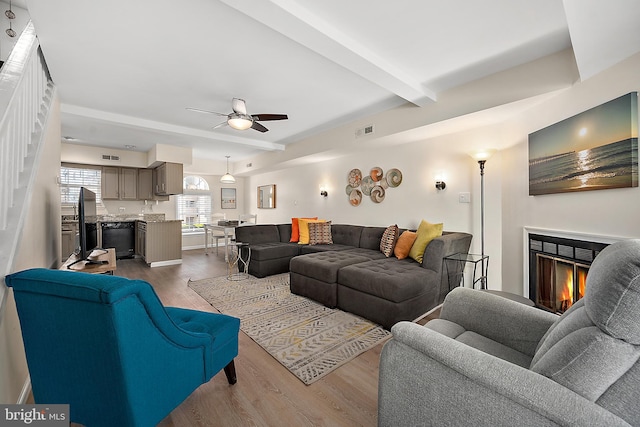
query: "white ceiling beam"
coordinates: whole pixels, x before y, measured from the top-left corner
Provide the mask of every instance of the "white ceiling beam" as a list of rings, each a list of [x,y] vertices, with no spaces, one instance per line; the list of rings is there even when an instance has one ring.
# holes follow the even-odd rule
[[[153,130],[160,132],[198,137],[216,141],[225,141],[272,151],[283,151],[286,145],[264,141],[227,135],[222,135],[209,131],[155,121],[119,114],[102,111],[68,104],[61,104],[61,111],[63,113],[84,117],[125,126],[129,126],[140,129]]]
[[[418,106],[423,106],[433,103],[436,99],[436,93],[431,91],[401,69],[386,60],[359,42],[355,40],[292,0],[220,0],[225,4],[274,30],[375,84]]]
[[[640,51],[640,26],[637,22],[640,18],[640,3],[636,0],[617,0],[613,2],[604,2],[600,0],[563,0],[567,22],[575,57],[582,82]]]

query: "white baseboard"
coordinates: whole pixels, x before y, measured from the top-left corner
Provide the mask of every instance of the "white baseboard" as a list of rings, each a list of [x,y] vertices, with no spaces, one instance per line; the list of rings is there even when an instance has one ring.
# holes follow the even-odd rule
[[[173,260],[159,261],[148,263],[149,267],[156,267],[173,265],[182,264],[182,259],[177,259]]]

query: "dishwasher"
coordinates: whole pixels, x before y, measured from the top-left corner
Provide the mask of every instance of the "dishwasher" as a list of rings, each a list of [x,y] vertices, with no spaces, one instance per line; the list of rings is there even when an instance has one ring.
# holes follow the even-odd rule
[[[101,222],[102,242],[101,246],[106,249],[109,248],[115,248],[116,255],[116,259],[133,258],[135,254],[135,222],[131,221],[118,221],[114,222]]]

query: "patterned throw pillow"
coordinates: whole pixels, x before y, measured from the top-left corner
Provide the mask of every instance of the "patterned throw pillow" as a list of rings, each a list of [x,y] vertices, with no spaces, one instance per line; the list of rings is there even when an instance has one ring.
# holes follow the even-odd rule
[[[380,250],[386,257],[390,257],[394,253],[394,249],[399,235],[399,229],[397,225],[392,225],[387,228],[383,234],[380,244]]]
[[[312,223],[326,222],[324,219],[314,220],[302,218],[299,218],[298,222],[299,224],[299,237],[298,244],[309,244],[309,224]]]
[[[326,244],[333,244],[331,230],[331,220],[326,222],[311,222],[308,224],[309,228],[309,245]]]
[[[290,242],[295,242],[295,243],[299,242],[299,218],[295,217],[296,218],[292,218],[292,229]],[[315,220],[319,219],[316,217],[310,217],[306,218],[302,218],[304,219]]]

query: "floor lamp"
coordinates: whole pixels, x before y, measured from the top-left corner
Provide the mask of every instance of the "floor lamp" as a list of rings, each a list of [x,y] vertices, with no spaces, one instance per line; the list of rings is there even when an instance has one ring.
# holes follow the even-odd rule
[[[473,158],[477,160],[480,168],[481,184],[481,258],[482,256],[481,265],[481,289],[487,289],[487,282],[485,262],[484,260],[485,254],[484,223],[484,209],[485,205],[484,186],[484,175],[485,163],[491,156],[495,150],[488,149],[486,150],[481,150],[475,151],[472,155]]]

